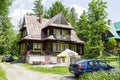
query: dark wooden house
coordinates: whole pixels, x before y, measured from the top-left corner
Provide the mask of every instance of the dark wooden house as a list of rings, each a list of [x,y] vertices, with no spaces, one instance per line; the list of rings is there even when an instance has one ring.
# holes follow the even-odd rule
[[[44,19],[41,14],[39,17],[26,15],[25,16],[23,20],[22,26],[20,30],[21,36],[21,38],[19,42],[18,43],[20,47],[19,52],[20,59],[24,60],[24,61],[26,60],[26,56],[31,55],[36,55],[46,56],[44,55],[56,56],[61,52],[67,48],[72,50],[76,52],[80,55],[84,54],[83,53],[83,50],[84,42],[78,39],[76,33],[70,23],[68,23],[64,17],[60,12],[59,14],[50,19]]]

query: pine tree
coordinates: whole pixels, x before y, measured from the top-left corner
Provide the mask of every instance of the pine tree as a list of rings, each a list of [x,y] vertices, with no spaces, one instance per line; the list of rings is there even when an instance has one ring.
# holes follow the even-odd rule
[[[0,0],[0,25],[2,21],[3,20],[5,15],[8,15],[9,9],[10,4],[11,6],[11,1],[9,0]]]
[[[74,7],[72,7],[69,12],[69,21],[74,28],[76,28],[77,24],[76,21],[77,23],[78,17],[77,19],[77,14]]]
[[[37,15],[42,14],[43,14],[43,5],[41,4],[42,0],[35,0],[34,5],[34,11],[35,15],[39,16]]]
[[[12,46],[11,42],[13,41],[14,31],[12,27],[12,25],[10,21],[9,17],[5,16],[1,23],[0,28],[0,36],[1,34],[0,39],[0,54],[9,54],[11,49],[11,44]]]
[[[69,20],[69,16],[68,18],[69,14],[68,16],[69,10],[68,9],[64,7],[64,5],[59,1],[57,1],[53,4],[52,5],[48,11],[49,11],[49,18],[51,18],[58,14],[58,13],[62,12],[62,13],[65,17],[68,22]]]

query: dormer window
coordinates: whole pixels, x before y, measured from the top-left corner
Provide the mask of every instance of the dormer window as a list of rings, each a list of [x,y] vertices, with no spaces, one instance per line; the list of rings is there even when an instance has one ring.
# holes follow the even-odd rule
[[[54,34],[57,39],[61,39],[61,31],[58,29],[54,29]]]
[[[68,35],[69,35],[69,31],[67,30],[62,30],[62,39],[67,39]]]
[[[22,37],[28,36],[27,35],[27,30],[23,30],[25,31],[22,31]]]
[[[23,32],[23,36],[26,36],[27,34],[27,30],[24,30]]]

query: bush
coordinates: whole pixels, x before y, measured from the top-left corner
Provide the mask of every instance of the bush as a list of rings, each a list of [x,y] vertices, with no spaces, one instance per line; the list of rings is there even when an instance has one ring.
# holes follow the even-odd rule
[[[87,73],[83,75],[78,79],[80,80],[120,80],[120,75],[119,77],[120,71],[120,70],[113,70],[109,72],[102,71],[91,73]]]
[[[3,71],[1,67],[0,68],[0,80],[7,80],[5,72]]]

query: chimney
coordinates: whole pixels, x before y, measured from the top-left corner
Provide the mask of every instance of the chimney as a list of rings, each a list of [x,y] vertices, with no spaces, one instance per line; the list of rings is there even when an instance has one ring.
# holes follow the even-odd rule
[[[39,14],[39,18],[40,22],[42,22],[42,18],[43,18],[42,14]]]
[[[108,21],[108,25],[112,25],[112,20],[109,19]]]

